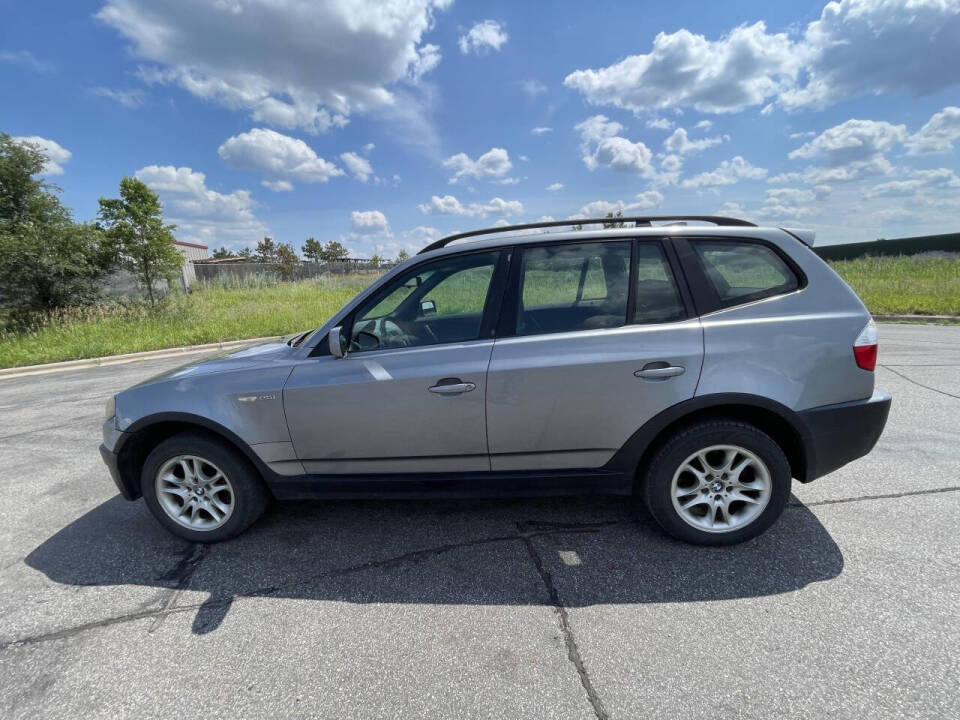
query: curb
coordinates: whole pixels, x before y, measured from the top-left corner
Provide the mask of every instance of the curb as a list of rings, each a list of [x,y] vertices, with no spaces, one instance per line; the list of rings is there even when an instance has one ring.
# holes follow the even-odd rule
[[[189,355],[233,348],[255,343],[279,339],[280,336],[274,336],[187,346],[140,352],[43,364],[0,369],[0,380],[27,376],[47,374],[96,367],[125,364],[146,360]]]
[[[873,315],[874,320],[878,322],[897,323],[948,324],[955,324],[960,323],[960,315],[931,315],[909,314],[902,314],[900,315]]]

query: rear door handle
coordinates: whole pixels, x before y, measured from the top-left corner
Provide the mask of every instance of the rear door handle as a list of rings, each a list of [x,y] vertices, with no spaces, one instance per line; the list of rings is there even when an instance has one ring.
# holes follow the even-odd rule
[[[680,375],[685,372],[685,368],[681,366],[667,366],[663,367],[646,367],[643,369],[635,371],[634,376],[645,379],[666,379]]]
[[[473,382],[464,382],[457,378],[446,378],[438,381],[438,384],[428,388],[430,392],[442,395],[456,395],[472,391],[477,387]]]

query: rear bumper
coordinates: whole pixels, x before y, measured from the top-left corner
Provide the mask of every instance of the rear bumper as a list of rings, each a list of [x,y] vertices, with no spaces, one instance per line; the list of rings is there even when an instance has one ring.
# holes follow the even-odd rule
[[[870,399],[819,407],[800,412],[799,415],[807,429],[807,470],[805,480],[810,481],[833,471],[852,461],[865,455],[873,449],[885,426],[891,405],[891,396],[883,390],[876,389]]]

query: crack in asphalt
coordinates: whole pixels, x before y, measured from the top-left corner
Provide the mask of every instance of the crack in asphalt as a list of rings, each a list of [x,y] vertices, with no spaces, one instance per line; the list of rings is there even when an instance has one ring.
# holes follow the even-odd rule
[[[595,532],[618,526],[633,525],[632,519],[588,523],[563,523],[536,521],[517,522],[518,533],[494,536],[413,551],[381,560],[371,561],[319,573],[294,582],[257,588],[240,595],[225,596],[219,599],[212,597],[203,602],[180,605],[176,605],[202,561],[209,556],[210,545],[192,545],[165,579],[177,579],[177,584],[160,609],[147,609],[27,637],[0,642],[0,651],[55,640],[69,638],[94,629],[150,618],[156,619],[147,632],[153,632],[167,616],[195,610],[229,607],[236,600],[270,597],[284,591],[309,585],[320,580],[416,563],[457,550],[504,542],[523,542],[529,554],[531,550],[530,542],[535,538],[569,533],[573,534]],[[806,503],[791,501],[787,508],[800,508],[917,496],[960,491],[960,485],[940,488],[881,495],[867,495]],[[566,614],[548,574],[544,577],[541,564],[537,570],[547,588],[559,616],[562,630],[566,622],[565,641],[569,652],[575,641],[566,619]],[[592,685],[577,651],[571,655],[592,704],[595,698],[591,697]],[[602,705],[593,705],[598,717],[604,718]]]
[[[881,364],[879,366],[895,374],[911,383],[920,387],[954,399],[960,399],[960,395],[956,395],[921,383],[911,378],[905,374],[896,370],[892,366]]]
[[[569,616],[550,575],[534,545],[531,536],[523,533],[523,523],[518,523],[518,528],[524,545],[547,591],[561,631],[567,651],[567,657],[574,666],[589,702],[598,720],[608,720],[609,716],[596,689],[593,684],[579,650],[575,635],[569,621]]]

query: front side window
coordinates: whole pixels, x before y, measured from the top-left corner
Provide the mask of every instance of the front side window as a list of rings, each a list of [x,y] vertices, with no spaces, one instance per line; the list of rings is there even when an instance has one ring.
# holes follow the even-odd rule
[[[400,276],[369,298],[356,312],[350,335],[350,348],[353,352],[478,340],[486,300],[500,252],[488,252],[444,258],[417,267]]]
[[[630,242],[598,242],[594,243],[568,244],[524,249],[522,256],[520,295],[517,311],[516,331],[518,335],[527,335],[618,327],[625,324],[629,282]]]
[[[799,287],[800,283],[795,273],[777,253],[765,245],[752,242],[715,241],[705,240],[691,240],[691,244],[699,258],[709,281],[715,289],[723,306],[729,306],[793,291]]]

